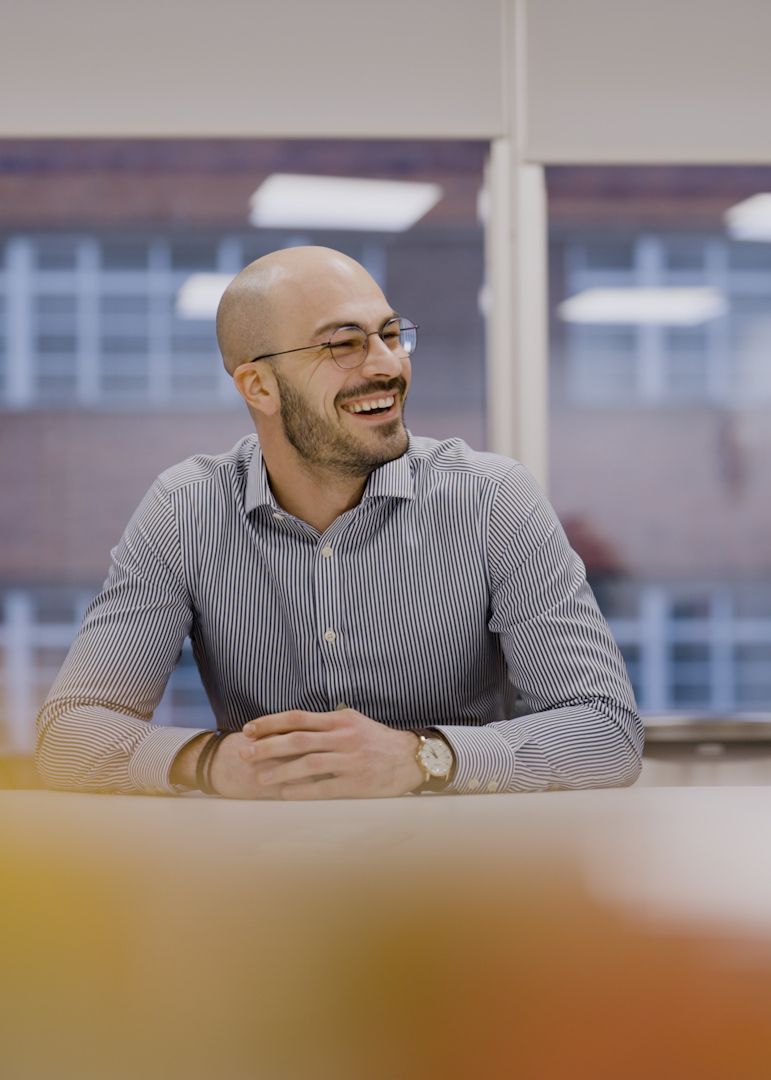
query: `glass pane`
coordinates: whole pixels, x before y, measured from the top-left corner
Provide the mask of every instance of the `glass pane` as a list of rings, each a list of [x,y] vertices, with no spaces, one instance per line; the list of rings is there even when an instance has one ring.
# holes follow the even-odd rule
[[[29,601],[31,618],[37,624],[42,626],[59,625],[69,626],[77,619],[79,610],[78,597],[72,589],[64,588],[48,588],[41,590],[29,591]]]
[[[665,239],[664,247],[664,257],[667,270],[679,273],[689,273],[692,277],[697,276],[704,270],[705,246],[703,238],[693,237],[672,236]]]
[[[53,294],[47,295],[43,294],[34,298],[34,312],[39,318],[50,315],[59,316],[68,316],[74,318],[77,308],[77,298],[72,295]]]
[[[73,238],[60,238],[52,236],[39,238],[34,245],[35,261],[37,268],[41,270],[71,270],[75,268],[77,261],[77,241]]]
[[[133,318],[146,317],[148,309],[148,297],[144,295],[132,295],[103,295],[100,299],[100,313],[103,319],[107,319],[117,316],[125,316]]]
[[[133,239],[129,237],[122,236],[115,238],[103,239],[101,243],[101,267],[107,271],[142,271],[148,268],[148,241]]]
[[[771,244],[733,238],[724,211],[755,193],[771,190],[771,169],[562,167],[547,170],[550,214],[551,348],[550,448],[552,497],[622,647],[642,708],[655,712],[682,711],[724,716],[741,711],[771,712],[771,586],[768,569],[771,511],[767,480],[771,461]],[[606,310],[578,323],[561,304],[592,289],[606,289]],[[653,290],[645,314],[621,313],[622,289]],[[664,296],[669,307],[654,304]]]
[[[186,239],[172,241],[171,248],[171,266],[173,270],[190,270],[206,272],[212,272],[216,269],[218,245],[215,241],[202,240],[198,241]]]

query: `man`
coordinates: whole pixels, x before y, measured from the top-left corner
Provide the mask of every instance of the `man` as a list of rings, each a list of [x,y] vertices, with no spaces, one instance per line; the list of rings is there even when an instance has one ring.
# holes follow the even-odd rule
[[[337,251],[305,246],[276,252],[252,263],[231,282],[220,303],[216,332],[224,360],[257,430],[219,457],[194,457],[160,475],[127,526],[103,590],[92,604],[39,718],[38,767],[51,786],[166,793],[197,788],[227,797],[304,799],[401,795],[413,791],[495,792],[628,784],[639,776],[643,731],[622,660],[552,509],[522,466],[508,458],[473,451],[459,440],[438,441],[409,435],[403,420],[417,329],[392,309],[377,284],[360,265]],[[188,633],[221,735],[155,725],[150,720]],[[515,716],[520,696],[527,714]]]

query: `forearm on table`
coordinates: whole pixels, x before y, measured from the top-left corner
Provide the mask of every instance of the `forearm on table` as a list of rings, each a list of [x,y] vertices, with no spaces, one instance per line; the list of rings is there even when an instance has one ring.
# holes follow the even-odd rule
[[[38,772],[48,787],[75,790],[170,794],[174,792],[170,775],[173,763],[182,747],[201,734],[201,730],[154,725],[148,720],[105,706],[82,701],[53,700],[42,710],[38,722],[38,735],[35,757]]]
[[[623,786],[633,783],[639,775],[642,758],[642,726],[637,713],[622,704],[608,705],[601,701],[588,701],[582,704],[566,706],[481,726],[437,726],[454,748],[457,764],[450,790],[462,793],[509,791],[538,791],[553,788],[591,788]]]

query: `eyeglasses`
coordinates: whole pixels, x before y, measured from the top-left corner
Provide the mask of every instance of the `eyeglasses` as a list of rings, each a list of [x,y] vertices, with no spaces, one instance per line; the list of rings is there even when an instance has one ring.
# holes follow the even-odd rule
[[[353,369],[364,363],[369,349],[369,339],[377,335],[392,352],[411,355],[416,348],[418,326],[401,317],[390,318],[378,331],[367,333],[361,328],[355,325],[341,327],[336,330],[328,341],[320,343],[258,356],[248,362],[256,362],[260,360],[302,351],[329,348],[334,361],[341,369]]]

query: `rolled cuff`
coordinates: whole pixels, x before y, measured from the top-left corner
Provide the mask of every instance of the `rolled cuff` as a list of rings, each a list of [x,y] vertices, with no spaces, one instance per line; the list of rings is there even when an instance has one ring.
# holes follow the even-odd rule
[[[146,794],[177,794],[188,789],[170,783],[170,773],[174,760],[181,749],[199,735],[204,733],[207,729],[200,729],[156,726],[152,725],[150,731],[140,742],[128,763],[128,774],[133,789]]]
[[[510,791],[514,789],[515,756],[510,744],[491,726],[476,727],[447,725],[433,725],[445,738],[452,748],[456,759],[456,766],[452,781],[446,788],[447,793],[470,794],[490,794],[500,791]]]

